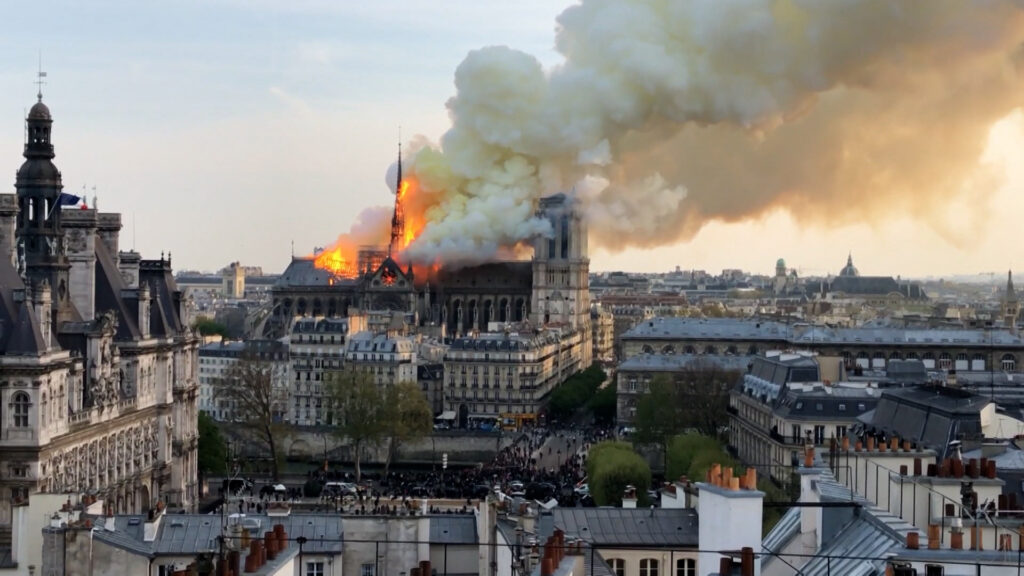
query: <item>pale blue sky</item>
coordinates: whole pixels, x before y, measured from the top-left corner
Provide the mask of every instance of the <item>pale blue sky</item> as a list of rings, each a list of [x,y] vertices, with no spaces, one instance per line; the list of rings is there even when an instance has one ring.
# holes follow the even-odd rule
[[[476,0],[351,2],[346,0],[243,0],[155,2],[96,0],[6,3],[0,27],[0,162],[6,162],[9,192],[20,162],[24,112],[35,102],[35,75],[39,50],[48,76],[43,94],[55,117],[53,136],[67,191],[97,186],[100,210],[124,213],[123,247],[134,246],[149,258],[172,250],[176,268],[215,270],[233,259],[279,272],[288,262],[292,240],[299,255],[332,242],[364,207],[392,202],[382,178],[394,155],[399,123],[407,137],[419,133],[436,140],[448,126],[444,102],[453,95],[453,71],[469,50],[499,43],[527,51],[549,66],[561,61],[553,48],[555,19],[570,0]],[[1005,128],[1002,159],[1014,172],[1005,195],[1012,203],[974,243],[950,247],[935,232],[906,221],[831,229],[801,229],[783,212],[769,213],[754,223],[712,224],[689,243],[652,250],[593,255],[592,269],[666,270],[678,265],[715,271],[736,266],[770,274],[778,256],[807,273],[837,272],[851,248],[863,273],[918,274],[1004,270],[1018,260],[1015,217],[1021,210],[1023,120],[1017,115]]]

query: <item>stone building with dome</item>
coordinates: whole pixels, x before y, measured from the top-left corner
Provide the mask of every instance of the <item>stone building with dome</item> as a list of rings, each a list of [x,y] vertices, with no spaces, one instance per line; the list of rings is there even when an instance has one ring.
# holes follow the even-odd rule
[[[779,258],[776,263],[775,275],[771,281],[771,289],[773,294],[777,296],[790,296],[800,294],[803,290],[796,269],[788,270],[784,258]]]
[[[196,503],[197,416],[196,412],[198,339],[190,328],[190,307],[173,280],[170,256],[144,260],[137,252],[120,250],[121,215],[76,205],[78,198],[62,192],[62,175],[53,162],[52,115],[40,96],[28,114],[24,160],[16,175],[15,194],[0,194],[0,559],[20,560],[4,550],[11,545],[12,508],[27,505],[34,493],[90,493],[104,498],[117,512],[142,513],[160,502],[191,511]]]
[[[854,264],[851,253],[848,257],[846,264],[841,270],[838,276],[829,279],[808,283],[807,290],[809,295],[821,299],[834,300],[841,299],[861,301],[870,306],[879,307],[895,306],[909,302],[922,302],[928,300],[928,296],[919,284],[905,281],[889,276],[862,276]]]

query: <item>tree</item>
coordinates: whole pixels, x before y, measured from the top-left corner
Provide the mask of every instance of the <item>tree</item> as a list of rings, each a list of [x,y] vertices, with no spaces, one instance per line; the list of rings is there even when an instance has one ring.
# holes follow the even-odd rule
[[[715,438],[692,433],[675,437],[670,441],[667,453],[667,478],[676,478],[685,473],[693,481],[704,481],[708,471],[715,464],[732,468],[736,477],[745,473],[744,468],[726,452],[721,443]],[[765,493],[765,502],[790,502],[790,497],[767,477],[760,477],[756,488]],[[764,506],[762,519],[764,535],[774,526],[785,512],[785,508],[774,506]]]
[[[587,459],[588,484],[591,495],[599,506],[606,506],[619,504],[627,486],[633,486],[637,491],[638,504],[645,507],[648,503],[647,489],[651,483],[651,475],[650,468],[642,457],[634,452],[629,444],[621,442],[602,442],[591,449]]]
[[[388,447],[385,465],[385,477],[388,473],[392,462],[402,444],[410,440],[427,435],[431,432],[433,415],[430,407],[423,393],[417,384],[413,382],[401,382],[386,389],[384,395],[385,414],[384,425],[384,433],[388,438]]]
[[[280,478],[280,442],[289,429],[280,416],[281,408],[285,399],[280,391],[274,388],[273,364],[256,354],[247,352],[232,366],[227,370],[215,389],[214,397],[217,402],[226,402],[233,422],[252,434],[254,438],[266,448],[271,458],[273,479],[276,483]]]
[[[198,316],[194,323],[194,329],[198,331],[200,335],[204,336],[219,335],[225,338],[228,334],[227,327],[211,318],[204,316]]]
[[[691,465],[701,454],[709,452],[716,454],[722,453],[721,445],[713,438],[694,433],[677,436],[671,439],[667,448],[666,461],[666,478],[678,478],[683,475],[689,476]],[[689,477],[694,480],[701,481],[703,477]]]
[[[588,406],[588,402],[595,394],[606,379],[606,375],[599,365],[595,363],[586,369],[569,377],[552,391],[548,405],[548,411],[553,418],[568,418],[574,415],[580,408]]]
[[[373,381],[370,375],[361,371],[350,369],[334,373],[327,387],[331,403],[335,410],[335,415],[338,423],[334,430],[335,434],[342,438],[347,439],[352,449],[356,480],[361,480],[361,462],[363,448],[377,444],[386,432],[388,414],[385,397],[381,390]]]
[[[198,417],[198,446],[197,467],[201,478],[211,475],[222,475],[226,474],[227,445],[216,424],[212,418],[204,412],[200,411]]]
[[[715,362],[697,361],[673,375],[659,374],[650,381],[648,393],[642,396],[638,402],[635,419],[637,443],[659,445],[665,451],[671,438],[688,431],[695,431],[706,436],[719,437],[721,429],[728,423],[728,412],[729,392],[740,375],[737,371],[724,369]]]
[[[599,388],[587,403],[587,407],[591,411],[596,422],[608,425],[613,424],[615,420],[617,408],[617,391],[614,382],[610,382],[602,388]]]

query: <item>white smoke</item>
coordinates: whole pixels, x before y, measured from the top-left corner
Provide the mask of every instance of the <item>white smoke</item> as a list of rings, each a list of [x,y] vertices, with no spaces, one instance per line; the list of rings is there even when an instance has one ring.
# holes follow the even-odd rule
[[[457,93],[447,104],[453,125],[435,146],[420,144],[408,167],[421,188],[419,201],[427,208],[427,226],[407,252],[417,260],[481,261],[549,229],[533,215],[538,197],[573,188],[584,206],[594,240],[608,248],[660,244],[692,235],[709,219],[737,220],[780,205],[802,218],[850,219],[878,213],[880,207],[929,211],[927,207],[961,194],[979,194],[963,185],[968,180],[987,182],[975,170],[989,126],[1018,106],[1022,86],[1019,66],[1024,29],[1022,3],[1009,0],[585,0],[560,14],[555,44],[565,63],[548,71],[532,56],[503,46],[472,51],[454,73]]]

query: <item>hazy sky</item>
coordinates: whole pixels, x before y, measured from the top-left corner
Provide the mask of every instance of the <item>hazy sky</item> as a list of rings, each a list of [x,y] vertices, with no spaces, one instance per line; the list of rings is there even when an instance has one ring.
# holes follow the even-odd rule
[[[444,103],[454,93],[453,72],[469,50],[487,45],[506,45],[532,53],[548,66],[560,62],[553,46],[554,17],[569,3],[556,0],[483,1],[479,0],[414,1],[268,0],[142,2],[113,1],[16,3],[6,6],[0,28],[0,160],[7,158],[10,192],[21,158],[24,114],[34,101],[38,51],[48,76],[43,94],[55,117],[53,138],[66,189],[74,193],[96,186],[101,210],[123,213],[122,244],[151,257],[171,250],[176,268],[214,270],[233,260],[280,272],[288,262],[292,242],[300,255],[333,241],[363,208],[393,201],[383,181],[386,168],[394,159],[399,124],[406,138],[419,133],[435,140],[449,125]],[[988,204],[967,230],[957,220],[963,208],[952,204],[943,223],[881,213],[872,221],[836,229],[808,227],[780,209],[756,221],[734,224],[710,223],[690,242],[651,250],[592,254],[592,270],[664,271],[675,267],[708,269],[739,268],[769,274],[779,256],[806,274],[837,273],[850,250],[862,273],[933,275],[1024,269],[1019,229],[1024,198],[1024,122],[1019,110],[994,129],[987,161],[1006,174],[1004,187],[992,190]]]

